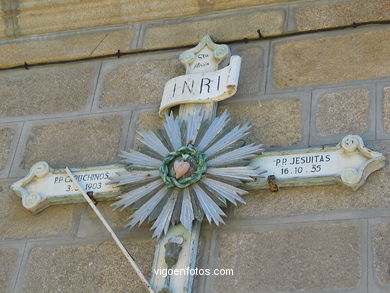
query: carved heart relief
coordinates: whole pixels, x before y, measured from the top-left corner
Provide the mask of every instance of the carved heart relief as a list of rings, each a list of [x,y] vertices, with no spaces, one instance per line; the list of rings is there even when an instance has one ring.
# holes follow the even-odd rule
[[[187,173],[190,168],[190,164],[188,162],[182,161],[174,161],[174,169],[176,176],[175,174],[176,179],[179,179]]]

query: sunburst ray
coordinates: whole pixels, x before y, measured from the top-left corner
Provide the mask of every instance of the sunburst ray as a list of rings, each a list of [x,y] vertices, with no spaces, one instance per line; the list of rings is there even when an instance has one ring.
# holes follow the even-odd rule
[[[203,178],[201,183],[204,183],[206,187],[212,191],[219,193],[222,196],[231,202],[235,205],[237,205],[236,201],[238,201],[242,203],[245,203],[244,199],[241,196],[248,193],[247,191],[238,188],[226,183],[208,178]]]
[[[208,195],[199,185],[195,183],[192,187],[198,199],[209,222],[211,224],[213,220],[218,227],[220,223],[224,223],[224,222],[221,216],[226,216],[224,212],[221,209]]]
[[[200,129],[201,125],[203,121],[204,113],[201,109],[202,108],[195,108],[194,112],[188,118],[187,124],[186,139],[185,145],[194,145]]]
[[[147,146],[149,149],[157,153],[163,157],[167,155],[170,152],[167,148],[156,135],[151,131],[145,132],[147,131],[139,131],[138,133],[141,137],[140,142]]]
[[[130,164],[135,167],[151,168],[158,169],[161,165],[161,160],[156,159],[149,156],[140,152],[134,150],[130,150],[127,152],[123,151],[118,155],[123,158],[125,159],[120,162],[122,162],[128,164]]]
[[[179,118],[175,119],[172,112],[171,111],[170,115],[165,115],[166,120],[167,121],[163,123],[168,137],[174,149],[179,149],[182,145],[182,141],[180,127],[180,123]]]
[[[132,190],[126,193],[119,196],[120,200],[112,204],[115,208],[120,208],[121,206],[121,210],[122,210],[134,203],[145,196],[154,191],[160,187],[164,184],[162,180],[160,179],[142,186]]]
[[[246,160],[253,158],[257,155],[264,150],[261,145],[249,144],[225,153],[218,155],[211,159],[207,162],[208,166],[213,167],[225,166],[235,164],[242,163]]]
[[[243,124],[245,125],[240,126],[242,125],[237,126],[223,137],[217,141],[204,151],[205,154],[209,157],[214,155],[222,151],[235,142],[247,135],[249,133],[247,132],[250,128],[250,124]]]
[[[155,179],[160,177],[160,174],[158,170],[151,170],[149,171],[138,171],[126,172],[122,173],[118,176],[112,179],[109,183],[114,183],[118,186],[125,185],[130,184],[128,185],[138,184]]]
[[[161,232],[167,233],[172,215],[177,199],[179,191],[175,188],[163,208],[157,219],[151,228],[155,230],[153,234],[153,237],[157,237],[163,233]]]
[[[177,201],[176,202],[173,213],[172,212],[171,220],[171,224],[174,225],[180,222],[180,217],[182,201],[182,196],[179,196]]]
[[[138,223],[140,225],[144,222],[149,215],[168,192],[168,188],[164,185],[158,192],[143,205],[133,214],[130,217],[131,220],[128,226],[133,227]]]
[[[180,221],[183,225],[189,231],[191,231],[192,225],[193,219],[194,221],[194,216],[193,209],[191,201],[190,192],[188,188],[183,191],[183,197],[181,210]]]
[[[223,178],[228,180],[231,179],[238,179],[244,181],[253,181],[257,178],[261,176],[259,172],[256,167],[245,166],[241,166],[240,167],[236,167],[214,168],[208,168],[206,172],[206,174],[214,175],[214,176]]]
[[[221,116],[215,118],[203,136],[198,145],[198,148],[202,151],[203,151],[217,138],[219,133],[226,127],[230,119],[229,118],[229,112],[225,110]]]

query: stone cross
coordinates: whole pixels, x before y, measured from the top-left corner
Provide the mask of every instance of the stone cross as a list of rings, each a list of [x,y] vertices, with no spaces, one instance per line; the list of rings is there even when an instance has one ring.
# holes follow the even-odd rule
[[[355,190],[362,186],[369,175],[384,166],[386,157],[365,147],[362,139],[356,135],[348,135],[336,146],[274,152],[265,152],[252,160],[251,165],[267,171],[267,177],[258,179],[254,182],[246,184],[245,189],[269,189],[276,191],[285,186],[301,186],[340,183]],[[175,106],[179,106],[179,115],[184,121],[192,112],[201,111],[205,114],[203,119],[213,119],[216,114],[217,102],[230,97],[236,93],[241,61],[240,56],[231,56],[228,46],[215,44],[207,34],[195,48],[183,52],[179,59],[186,68],[186,74],[172,79],[165,86],[159,114],[162,116]],[[50,205],[80,202],[84,201],[79,189],[75,188],[65,170],[52,168],[45,162],[38,162],[32,167],[27,176],[11,185],[15,193],[22,198],[22,205],[36,214]],[[153,267],[156,270],[173,266],[178,269],[194,268],[195,264],[200,227],[200,223],[196,221],[191,231],[187,231],[181,224],[171,227],[165,236],[161,237],[157,245]],[[125,165],[116,164],[104,166],[72,169],[76,179],[82,188],[93,192],[96,201],[113,200],[120,194],[120,190],[112,184],[107,184],[115,174],[126,172]],[[191,293],[193,276],[189,275],[165,277],[154,274],[151,281],[152,286],[157,292],[168,286],[171,293]],[[230,64],[218,70],[219,66],[228,60]],[[184,164],[176,169],[185,168]]]

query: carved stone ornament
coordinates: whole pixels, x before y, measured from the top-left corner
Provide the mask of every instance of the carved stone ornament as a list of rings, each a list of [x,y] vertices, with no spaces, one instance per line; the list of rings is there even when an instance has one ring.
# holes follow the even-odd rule
[[[139,131],[140,141],[145,147],[142,151],[131,150],[121,154],[127,170],[119,176],[115,176],[111,182],[119,186],[125,186],[131,190],[120,195],[114,206],[121,209],[133,207],[137,210],[130,217],[129,227],[142,224],[146,220],[153,221],[154,237],[159,237],[167,232],[170,225],[180,223],[190,231],[194,221],[202,221],[205,215],[209,222],[218,225],[224,222],[222,218],[225,214],[221,208],[226,206],[228,201],[235,205],[239,202],[244,203],[242,196],[248,192],[237,187],[245,182],[253,181],[264,173],[259,167],[248,166],[250,158],[254,157],[262,151],[261,145],[252,144],[235,147],[236,143],[249,134],[250,124],[236,126],[232,129],[228,128],[229,116],[227,111],[210,121],[203,118],[204,112],[195,109],[186,121],[172,115],[165,116],[164,128],[156,133],[152,131]]]
[[[276,183],[279,187],[288,186],[298,186],[319,185],[340,183],[354,190],[359,189],[365,182],[368,176],[373,172],[384,167],[386,158],[381,153],[373,151],[365,147],[364,143],[361,137],[357,135],[346,135],[337,146],[327,146],[320,148],[314,148],[273,152],[266,152],[252,160],[251,166],[260,166],[266,170],[268,176],[275,176]],[[269,182],[265,179],[259,178],[256,183],[252,183],[246,186],[249,189],[269,188]]]
[[[41,161],[32,166],[27,176],[14,183],[11,188],[16,194],[22,198],[22,203],[24,207],[34,213],[37,213],[51,205],[58,204],[64,204],[84,202],[82,195],[73,185],[69,177],[64,169],[54,169],[49,167],[48,163]],[[119,189],[113,185],[109,185],[110,178],[126,171],[125,166],[120,164],[85,168],[74,168],[73,170],[76,178],[81,185],[88,191],[92,191],[97,201],[111,200],[119,194]]]
[[[180,61],[186,68],[187,74],[173,78],[166,83],[164,90],[159,112],[159,115],[163,118],[170,108],[179,105],[217,102],[228,98],[232,96],[236,93],[241,63],[241,56],[231,56],[230,60],[230,64],[222,69],[215,71],[215,68],[218,68],[218,64],[230,55],[230,51],[228,46],[224,45],[215,44],[207,34],[195,48],[183,52],[180,56]]]

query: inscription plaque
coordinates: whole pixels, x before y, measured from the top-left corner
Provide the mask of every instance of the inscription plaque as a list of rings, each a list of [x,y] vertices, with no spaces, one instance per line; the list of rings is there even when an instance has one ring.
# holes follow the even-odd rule
[[[64,169],[53,169],[45,162],[41,161],[33,165],[26,177],[14,183],[11,187],[17,195],[21,197],[23,206],[32,212],[37,213],[49,206],[55,204],[76,203],[85,202],[79,190],[75,188],[73,184],[71,184],[71,180]],[[75,178],[86,191],[92,191],[96,200],[100,201],[113,199],[119,194],[119,189],[111,184],[107,184],[116,174],[126,171],[125,166],[120,164],[115,165],[110,165],[86,168],[73,168]]]
[[[369,175],[373,172],[383,167],[385,163],[385,158],[381,153],[375,152],[365,147],[363,141],[360,136],[354,135],[348,135],[342,139],[340,143],[333,147],[313,148],[301,150],[294,150],[275,152],[266,152],[252,160],[251,165],[256,166],[260,166],[266,170],[268,175],[274,175],[279,186],[297,186],[327,184],[341,183],[355,190],[362,186]],[[255,183],[249,183],[250,188],[268,188],[267,179],[260,179]]]
[[[237,89],[241,61],[241,57],[237,56],[232,56],[230,60],[230,65],[220,70],[212,72],[198,73],[188,74],[171,79],[166,83],[163,94],[160,111],[160,116],[173,106],[181,104],[214,102],[223,100],[234,95]]]

